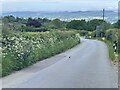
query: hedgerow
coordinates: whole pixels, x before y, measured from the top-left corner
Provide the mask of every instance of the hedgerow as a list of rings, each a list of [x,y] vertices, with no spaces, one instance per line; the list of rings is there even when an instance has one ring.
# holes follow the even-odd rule
[[[50,32],[31,32],[26,32],[18,34],[14,34],[6,35],[3,36],[2,45],[2,76],[4,76],[8,75],[13,72],[16,71],[20,70],[39,61],[52,56],[59,53],[63,52],[68,49],[76,45],[80,42],[80,39],[79,34],[76,33],[72,31],[52,31]]]

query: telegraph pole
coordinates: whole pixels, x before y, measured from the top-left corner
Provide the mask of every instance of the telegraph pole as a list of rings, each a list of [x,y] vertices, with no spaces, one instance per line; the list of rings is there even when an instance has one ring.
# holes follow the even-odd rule
[[[102,27],[101,38],[103,35],[104,30],[104,26],[105,16],[105,9],[103,9],[103,23]]]
[[[103,20],[104,22],[105,13],[105,9],[103,9]]]

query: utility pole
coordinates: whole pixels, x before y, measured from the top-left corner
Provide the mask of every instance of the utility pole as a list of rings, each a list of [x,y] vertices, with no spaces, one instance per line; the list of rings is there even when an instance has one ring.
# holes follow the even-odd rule
[[[104,27],[105,15],[105,9],[103,9],[103,21],[102,26],[101,37],[103,36],[104,31]]]
[[[103,9],[103,20],[104,22],[105,13],[105,9]]]
[[[105,17],[104,19],[105,15],[105,10],[104,8],[101,16],[103,17],[103,22],[100,24],[102,25],[96,26],[96,37],[102,37],[103,35],[104,27],[104,23]]]

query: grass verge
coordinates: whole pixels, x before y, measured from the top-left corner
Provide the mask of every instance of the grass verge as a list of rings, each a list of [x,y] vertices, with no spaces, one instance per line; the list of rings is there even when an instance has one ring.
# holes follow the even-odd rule
[[[112,43],[108,40],[104,38],[100,38],[97,40],[100,40],[106,43],[108,47],[109,51],[109,56],[111,60],[115,60],[114,48],[113,47]]]

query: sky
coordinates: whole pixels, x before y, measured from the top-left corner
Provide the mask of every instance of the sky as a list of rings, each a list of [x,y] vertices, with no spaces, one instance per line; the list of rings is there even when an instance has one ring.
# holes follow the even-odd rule
[[[6,12],[21,11],[87,11],[102,10],[104,7],[106,10],[110,10],[117,11],[118,5],[118,1],[120,0],[2,0],[2,11],[4,12],[8,11]]]

